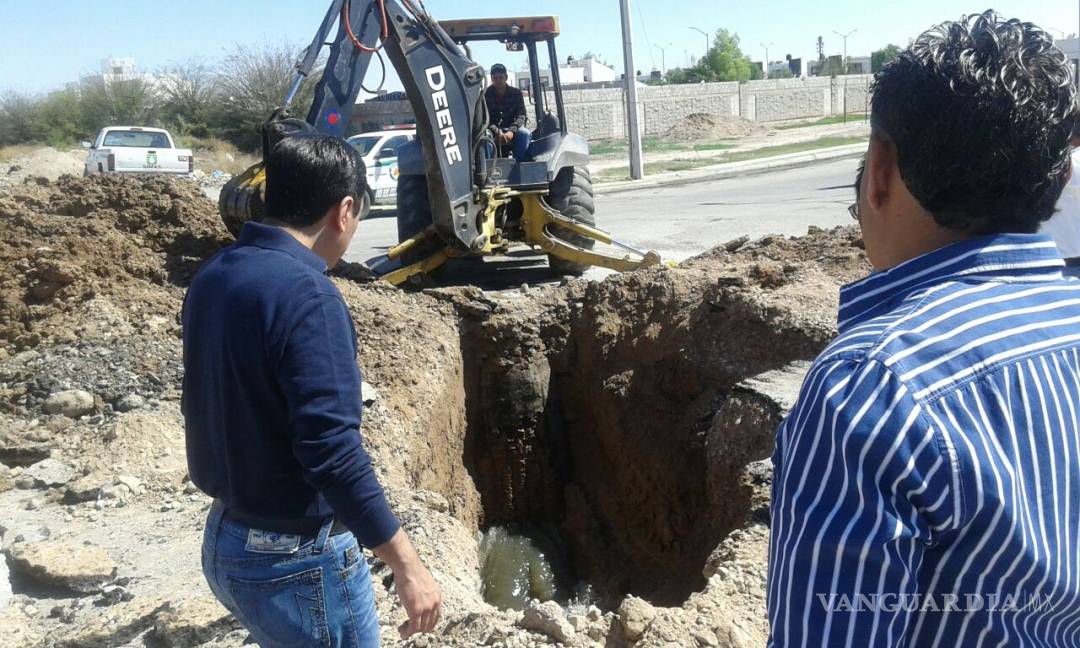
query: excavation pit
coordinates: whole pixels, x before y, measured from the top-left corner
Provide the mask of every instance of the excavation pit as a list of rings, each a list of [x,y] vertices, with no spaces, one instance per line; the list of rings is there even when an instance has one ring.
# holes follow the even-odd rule
[[[501,540],[520,543],[490,561],[491,535],[485,536],[480,561],[509,571],[481,573],[486,588],[516,591],[516,603],[507,605],[505,596],[488,599],[498,606],[520,608],[539,554],[550,560],[552,585],[538,588],[561,603],[582,598],[611,610],[629,593],[658,605],[677,606],[705,585],[704,567],[710,555],[726,536],[763,512],[745,467],[770,457],[775,430],[784,412],[783,399],[752,388],[750,379],[763,374],[782,376],[787,392],[797,389],[803,373],[790,363],[813,357],[822,340],[799,329],[774,328],[769,321],[730,302],[727,286],[688,275],[658,272],[572,288],[568,299],[536,310],[509,310],[465,318],[460,329],[465,426],[463,461],[479,499],[477,530],[508,530]]]
[[[378,404],[365,419],[377,464],[387,467],[386,481],[399,496],[409,532],[432,538],[425,559],[438,566],[456,610],[471,615],[492,576],[483,534],[495,529],[527,537],[536,547],[520,546],[526,557],[506,560],[512,600],[487,599],[497,607],[520,608],[524,596],[591,603],[616,612],[630,594],[665,608],[759,609],[763,584],[771,454],[776,428],[799,388],[807,363],[834,337],[838,287],[865,274],[867,268],[857,232],[839,229],[802,238],[734,242],[675,269],[654,269],[594,282],[577,280],[563,286],[491,292],[470,288],[439,288],[411,294],[380,287],[340,286],[357,321],[364,378],[378,389]],[[554,585],[534,586],[531,559],[537,549],[550,560]]]

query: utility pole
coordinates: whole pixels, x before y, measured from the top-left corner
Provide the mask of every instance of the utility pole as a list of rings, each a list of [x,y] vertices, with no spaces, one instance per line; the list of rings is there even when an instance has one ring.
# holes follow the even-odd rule
[[[709,52],[711,48],[711,41],[710,37],[708,33],[696,27],[691,26],[690,29],[696,31],[704,36],[706,41],[705,56],[704,60],[707,62]]]
[[[761,43],[761,45],[764,49],[765,53],[765,60],[763,72],[764,72],[764,78],[769,79],[769,65],[770,61],[768,53],[768,48],[774,44],[771,42],[768,44]]]
[[[848,75],[847,40],[849,36],[858,30],[854,29],[846,34],[842,34],[834,29],[834,33],[842,37],[843,41],[843,62],[844,84],[843,117],[843,122],[846,123],[847,119],[847,89]]]
[[[670,47],[673,43],[669,42],[669,43],[663,46],[657,45],[653,45],[653,47],[661,51],[662,59],[662,64],[661,68],[662,74],[666,76],[667,69],[666,66],[666,49]]]
[[[621,15],[623,36],[626,108],[630,154],[630,178],[635,180],[643,178],[642,146],[638,120],[637,108],[636,69],[633,56],[633,44],[630,5],[630,0],[620,0]]]

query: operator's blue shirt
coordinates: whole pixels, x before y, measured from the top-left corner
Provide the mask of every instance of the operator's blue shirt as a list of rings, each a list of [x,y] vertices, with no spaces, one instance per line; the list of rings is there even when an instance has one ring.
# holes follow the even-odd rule
[[[388,505],[361,438],[361,380],[356,363],[357,345],[352,319],[338,290],[325,275],[326,263],[281,228],[248,222],[236,242],[206,263],[189,287],[183,310],[184,376],[183,407],[190,478],[203,491],[246,515],[275,518],[340,519],[368,548],[382,545],[400,528]]]

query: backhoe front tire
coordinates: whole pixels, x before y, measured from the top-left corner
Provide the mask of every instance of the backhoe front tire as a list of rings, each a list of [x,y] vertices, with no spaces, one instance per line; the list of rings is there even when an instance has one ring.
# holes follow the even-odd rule
[[[560,171],[550,186],[548,197],[548,205],[566,217],[588,226],[596,226],[595,207],[591,176],[587,168],[579,167],[566,167]],[[549,266],[553,272],[562,275],[580,276],[591,266],[576,263],[548,254]],[[596,240],[553,226],[549,230],[553,236],[586,249],[593,249]]]

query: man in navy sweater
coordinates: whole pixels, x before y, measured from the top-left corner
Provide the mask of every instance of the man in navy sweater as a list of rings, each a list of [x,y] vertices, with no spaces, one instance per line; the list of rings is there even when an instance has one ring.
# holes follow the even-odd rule
[[[216,500],[208,516],[202,553],[203,569],[213,593],[250,632],[260,646],[379,646],[379,628],[369,571],[359,545],[368,547],[392,568],[396,591],[410,619],[402,635],[431,631],[440,615],[441,594],[388,505],[360,435],[362,400],[355,331],[345,302],[324,271],[339,261],[359,225],[366,172],[357,151],[337,138],[301,135],[280,142],[267,160],[266,222],[245,224],[236,243],[207,262],[188,289],[183,314],[185,378],[183,400],[189,470],[193,483]]]

